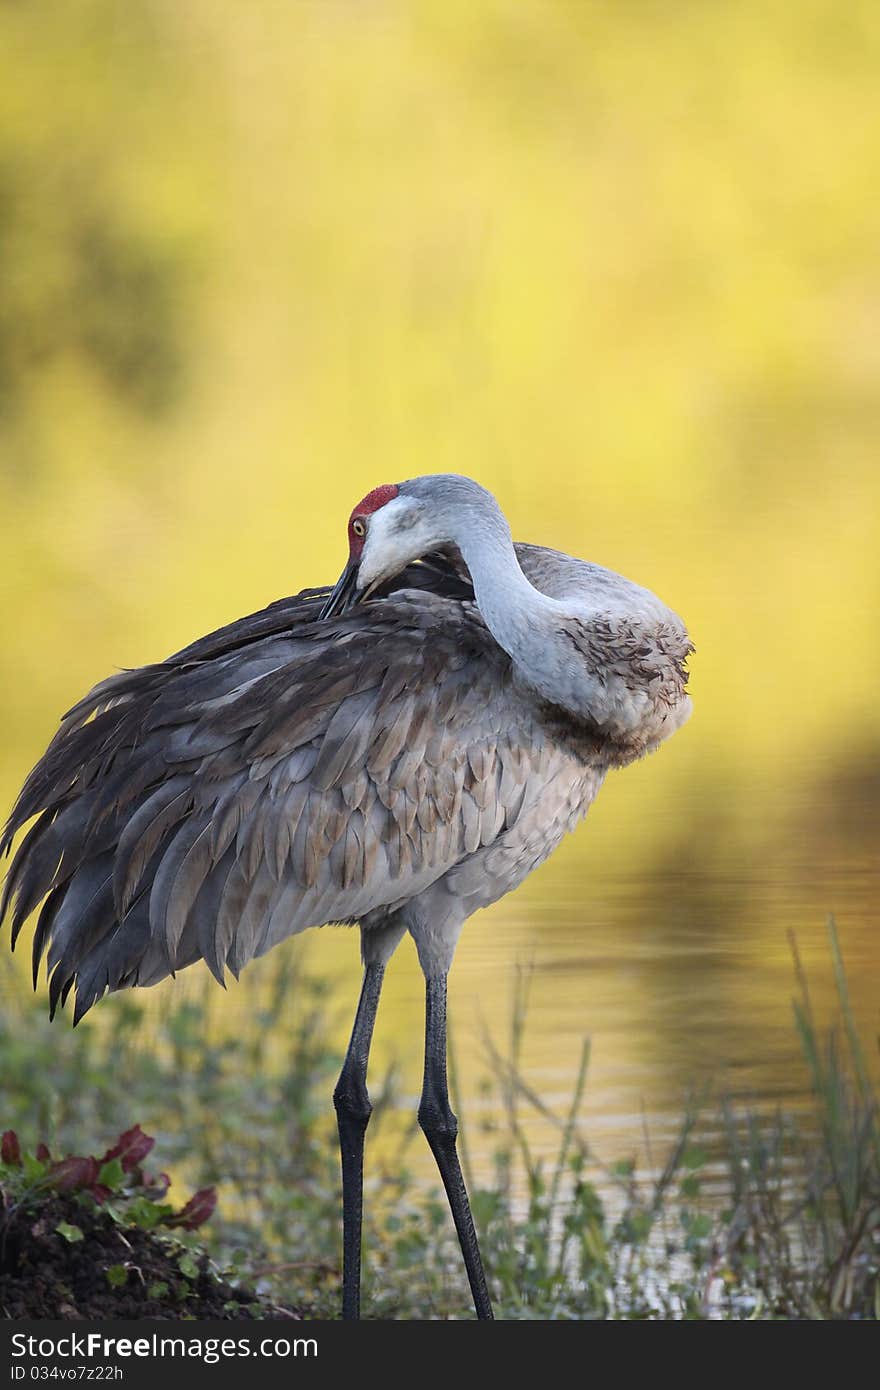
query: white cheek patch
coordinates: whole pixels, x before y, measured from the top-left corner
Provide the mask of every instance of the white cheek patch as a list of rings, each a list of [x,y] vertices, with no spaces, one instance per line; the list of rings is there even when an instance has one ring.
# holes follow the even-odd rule
[[[359,567],[358,586],[361,590],[380,579],[393,576],[406,566],[410,561],[425,553],[426,546],[420,534],[421,509],[408,499],[397,497],[373,514],[368,523],[367,534]]]

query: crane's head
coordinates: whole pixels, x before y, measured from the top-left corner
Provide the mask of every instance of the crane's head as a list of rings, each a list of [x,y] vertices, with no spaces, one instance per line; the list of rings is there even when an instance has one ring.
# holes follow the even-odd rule
[[[343,613],[369,595],[378,585],[400,573],[409,563],[455,540],[456,522],[464,511],[485,498],[495,508],[494,501],[480,485],[467,478],[445,474],[420,477],[400,484],[386,484],[374,489],[353,509],[348,522],[349,560],[322,611],[322,618]]]
[[[349,560],[343,572],[328,599],[321,616],[326,617],[345,612],[366,596],[368,592],[384,579],[391,577],[407,564],[410,556],[398,563],[400,524],[403,521],[403,534],[411,534],[416,517],[413,508],[407,506],[398,484],[385,484],[371,490],[352,511],[348,524]]]

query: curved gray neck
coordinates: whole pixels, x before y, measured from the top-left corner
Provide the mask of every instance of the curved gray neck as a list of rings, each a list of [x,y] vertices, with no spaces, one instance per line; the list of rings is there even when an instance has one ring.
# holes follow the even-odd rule
[[[477,606],[493,637],[512,660],[519,676],[545,698],[576,712],[580,707],[579,692],[573,687],[573,650],[564,633],[567,605],[540,593],[528,580],[519,565],[508,524],[491,495],[480,490],[481,495],[474,497],[465,514],[459,512],[450,528],[450,537],[460,552],[473,582]]]
[[[570,576],[563,567],[552,590],[562,596],[554,599],[534,588],[521,569],[506,520],[492,495],[472,480],[454,475],[432,475],[402,484],[400,493],[418,503],[410,524],[417,529],[411,555],[424,554],[450,542],[457,547],[470,574],[481,615],[497,643],[510,656],[518,679],[544,699],[604,732],[612,743],[628,749],[626,761],[656,745],[686,719],[691,706],[685,695],[682,665],[690,648],[681,622],[650,593],[602,570],[605,582],[594,583],[590,566]],[[633,642],[635,628],[641,633],[640,643]]]
[[[499,515],[500,526],[488,527],[477,534],[470,528],[455,540],[472,579],[477,604],[484,620],[498,643],[515,661],[526,660],[534,643],[529,639],[537,624],[543,628],[551,618],[561,613],[561,605],[538,591],[528,580],[520,567],[506,521]]]

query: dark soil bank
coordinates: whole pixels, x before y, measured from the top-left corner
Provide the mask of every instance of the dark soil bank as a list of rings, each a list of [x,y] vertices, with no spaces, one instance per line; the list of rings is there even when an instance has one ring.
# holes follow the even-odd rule
[[[15,1319],[122,1319],[155,1318],[244,1319],[262,1316],[263,1309],[253,1294],[232,1287],[212,1274],[207,1259],[150,1232],[127,1226],[121,1228],[100,1207],[57,1195],[29,1209],[0,1213],[0,1316]],[[58,1232],[59,1225],[68,1227],[68,1235]],[[284,1310],[271,1309],[276,1317]]]

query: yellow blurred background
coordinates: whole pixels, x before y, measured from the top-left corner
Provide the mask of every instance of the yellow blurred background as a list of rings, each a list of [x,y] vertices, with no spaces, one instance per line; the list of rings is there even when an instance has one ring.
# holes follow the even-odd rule
[[[824,913],[836,910],[860,1018],[877,1026],[880,605],[880,12],[874,2],[579,3],[575,0],[249,0],[46,0],[0,7],[0,525],[2,532],[0,806],[7,808],[65,708],[107,671],[160,658],[216,625],[340,572],[349,508],[373,485],[438,470],[470,473],[496,493],[518,537],[597,560],[654,589],[686,618],[695,640],[693,721],[659,756],[610,780],[583,830],[519,893],[468,925],[451,985],[466,1082],[479,1068],[479,1017],[502,1027],[516,961],[534,960],[533,1023],[525,1061],[548,1091],[565,1089],[581,1032],[593,1032],[596,1125],[675,1104],[691,1074],[737,1066],[760,1094],[789,1094],[791,1057],[772,1029],[787,1026],[787,928],[796,927],[820,970]],[[403,1054],[414,1090],[420,1069],[420,979],[407,947],[392,971],[377,1044]],[[354,936],[325,932],[303,943],[354,1007],[359,969]],[[219,999],[245,1027],[271,959]]]

